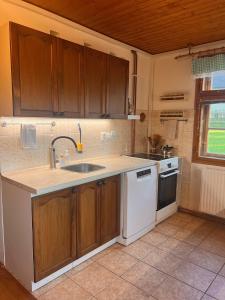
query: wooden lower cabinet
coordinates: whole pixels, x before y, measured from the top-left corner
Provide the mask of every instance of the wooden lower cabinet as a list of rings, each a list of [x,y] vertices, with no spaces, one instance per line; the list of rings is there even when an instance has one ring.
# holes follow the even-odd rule
[[[101,245],[111,240],[120,234],[120,176],[114,176],[104,180],[101,191],[101,200],[100,205],[101,213],[100,211],[101,219],[100,229]]]
[[[78,195],[77,200],[77,247],[78,257],[82,256],[96,248],[100,245],[100,211],[99,207],[100,203],[100,193],[99,186],[98,182],[90,182],[92,183],[85,184],[79,187]]]
[[[76,259],[76,224],[75,220],[76,200],[75,194],[73,193],[72,189],[69,189],[38,197],[33,199],[33,232],[34,252],[35,274],[35,281],[38,281],[71,262]]]
[[[34,264],[35,283],[40,280],[80,257],[84,255],[119,235],[120,229],[120,176],[116,176],[92,182],[73,188],[51,193],[46,195],[36,197],[32,198],[33,222]]]

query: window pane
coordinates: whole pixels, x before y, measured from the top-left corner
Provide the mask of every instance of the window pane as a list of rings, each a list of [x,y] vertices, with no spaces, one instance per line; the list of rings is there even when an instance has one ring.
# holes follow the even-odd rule
[[[218,90],[225,89],[225,72],[223,71],[219,71],[217,72],[213,72],[212,74],[211,81],[212,79],[211,84],[211,89],[214,90]]]
[[[203,78],[203,84],[202,89],[203,91],[218,90],[225,90],[225,71],[216,71],[218,72],[213,72],[210,74],[209,74]]]
[[[207,152],[210,153],[220,155],[225,155],[225,130],[218,130],[210,129],[208,132],[208,137]]]
[[[211,128],[216,128],[225,129],[225,103],[219,103],[217,104],[212,104],[210,105],[209,118],[208,127]]]

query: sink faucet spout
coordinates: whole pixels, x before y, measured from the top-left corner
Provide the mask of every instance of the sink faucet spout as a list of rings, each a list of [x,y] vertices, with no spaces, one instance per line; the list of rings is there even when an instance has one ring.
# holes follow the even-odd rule
[[[77,144],[73,138],[66,136],[59,136],[55,138],[54,138],[51,143],[50,152],[50,168],[55,169],[56,167],[56,153],[54,145],[57,140],[62,139],[66,139],[70,140],[74,145],[76,151],[77,149]]]

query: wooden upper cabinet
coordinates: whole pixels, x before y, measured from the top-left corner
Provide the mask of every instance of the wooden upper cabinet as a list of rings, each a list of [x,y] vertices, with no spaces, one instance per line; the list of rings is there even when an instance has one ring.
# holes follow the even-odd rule
[[[108,76],[107,104],[106,108],[107,112],[108,118],[122,119],[127,117],[128,111],[128,91],[129,69],[129,62],[123,59],[110,55],[108,57],[108,68],[107,72]]]
[[[36,282],[71,262],[76,259],[76,198],[71,189],[61,191],[52,193],[48,195],[33,198],[33,228],[34,250],[35,278]]]
[[[13,110],[15,116],[52,116],[54,109],[54,64],[55,38],[49,35],[17,24],[12,23],[10,24],[11,34],[11,55],[12,77],[13,99]]]
[[[93,250],[100,245],[100,227],[99,200],[100,202],[99,195],[99,190],[98,186],[96,182],[92,182],[83,185],[79,187],[78,193],[77,204],[77,246],[78,258]]]
[[[85,117],[90,118],[104,118],[106,113],[106,98],[107,76],[106,72],[107,70],[107,54],[90,48],[85,48]]]
[[[103,182],[101,193],[101,201],[100,205],[101,213],[101,223],[100,227],[101,235],[101,245],[111,240],[119,235],[120,231],[120,176],[113,176],[115,177],[106,178]]]
[[[0,27],[0,116],[56,117],[77,118],[97,118],[119,119],[127,117],[128,105],[128,96],[127,91],[129,75],[129,62],[125,60],[99,51],[84,47],[68,41],[50,35],[15,23],[10,23],[10,25]]]
[[[83,68],[83,57],[84,47],[62,39],[57,39],[57,45],[58,57],[57,61],[58,73],[58,101],[59,105],[58,107],[59,115],[66,117],[84,117],[84,87]]]

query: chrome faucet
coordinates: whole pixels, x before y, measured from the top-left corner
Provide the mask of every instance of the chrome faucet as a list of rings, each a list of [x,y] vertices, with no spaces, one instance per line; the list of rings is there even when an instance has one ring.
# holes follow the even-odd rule
[[[54,138],[51,143],[50,152],[50,168],[55,169],[56,167],[56,156],[55,149],[54,145],[57,140],[62,139],[67,139],[71,141],[74,145],[76,150],[77,150],[77,145],[74,139],[70,137],[66,136],[59,136],[55,138]]]

